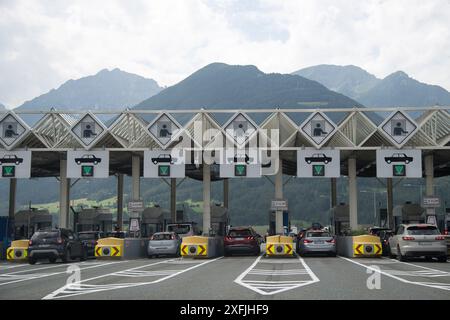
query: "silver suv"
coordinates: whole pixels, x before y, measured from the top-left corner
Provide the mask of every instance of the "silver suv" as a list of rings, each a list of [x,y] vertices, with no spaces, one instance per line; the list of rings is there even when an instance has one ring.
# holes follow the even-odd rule
[[[399,225],[395,234],[389,239],[389,243],[391,254],[391,256],[396,256],[398,260],[405,261],[407,257],[425,257],[428,261],[435,257],[441,262],[447,262],[447,249],[445,237],[441,235],[438,229],[435,225],[427,224],[402,224]]]

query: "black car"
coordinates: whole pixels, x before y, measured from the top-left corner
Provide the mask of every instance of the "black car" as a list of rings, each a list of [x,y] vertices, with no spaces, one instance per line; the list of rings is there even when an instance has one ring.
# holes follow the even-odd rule
[[[378,227],[373,227],[369,229],[369,233],[380,238],[380,241],[382,245],[382,255],[387,257],[390,253],[389,239],[394,233],[390,228]]]
[[[151,158],[151,161],[155,164],[162,163],[166,163],[175,164],[173,163],[177,160],[173,158],[172,157],[170,154],[161,154],[157,157]]]
[[[243,154],[239,155],[237,154],[232,158],[228,158],[229,163],[233,163],[244,162],[247,164],[250,164],[253,160],[253,158],[248,156],[247,154]]]
[[[260,247],[262,238],[255,232],[253,228],[249,227],[231,227],[224,238],[224,255],[229,256],[234,253],[248,253],[254,255],[260,255]]]
[[[83,244],[87,251],[87,256],[95,256],[95,247],[97,244],[98,239],[104,238],[104,233],[101,231],[82,231],[84,232],[79,232],[78,235],[79,238]]]
[[[101,158],[98,158],[94,155],[84,155],[80,158],[76,158],[74,159],[77,164],[79,165],[82,163],[92,163],[95,165],[96,165],[101,162]]]
[[[322,162],[326,164],[332,161],[332,158],[325,155],[326,154],[321,153],[317,153],[315,154],[314,154],[310,157],[306,157],[305,160],[308,164],[311,164],[313,162]]]
[[[2,158],[0,158],[0,165],[7,163],[13,163],[17,165],[18,165],[23,162],[23,158],[20,158],[15,155],[6,155]]]
[[[85,261],[87,257],[87,251],[77,234],[68,229],[51,229],[53,230],[39,231],[35,232],[29,241],[28,256],[28,260],[30,264],[35,264],[38,260],[47,259],[53,264],[59,257],[63,262],[67,262],[72,259],[77,258],[81,261]]]
[[[386,157],[384,158],[387,163],[389,164],[393,162],[403,162],[407,164],[413,161],[413,158],[406,155],[407,154],[401,153],[395,153],[390,157]]]

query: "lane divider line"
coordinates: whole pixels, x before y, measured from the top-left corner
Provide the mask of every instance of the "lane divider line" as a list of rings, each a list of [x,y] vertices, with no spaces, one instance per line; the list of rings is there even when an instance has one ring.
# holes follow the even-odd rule
[[[301,257],[293,261],[298,264],[300,262],[304,269],[269,270],[257,269],[254,267],[259,263],[266,263],[268,260],[261,260],[263,256],[259,256],[249,267],[233,281],[238,284],[262,295],[272,295],[315,283],[320,281],[320,280],[304,261]],[[248,275],[260,275],[268,277],[277,276],[308,275],[311,280],[291,280],[287,281],[263,280],[247,280],[243,279]],[[286,263],[293,263],[292,259],[286,259]],[[278,262],[276,263],[282,264],[282,262]]]
[[[65,274],[67,270],[63,270],[65,271],[50,273],[41,273],[43,274],[38,273],[21,275],[17,275],[18,273],[19,272],[4,274],[6,275],[0,275],[0,279],[4,278],[6,278],[2,276],[20,276],[23,278],[17,278],[14,280],[6,282],[0,283],[0,286],[3,286],[19,282],[44,278],[56,275]],[[104,266],[113,264],[122,263],[125,261],[114,261],[112,262],[100,264],[95,264],[91,266],[89,266],[85,268],[81,268],[80,267],[81,271]],[[85,266],[86,264],[83,265],[79,264],[77,265]],[[69,267],[70,264],[65,265]],[[38,270],[42,270],[42,267],[41,269]]]
[[[383,270],[378,270],[372,267],[353,260],[345,257],[340,256],[338,257],[342,259],[365,268],[384,275],[388,277],[392,278],[404,283],[432,288],[436,289],[449,290],[450,290],[450,284],[441,283],[425,282],[416,282],[404,279]],[[424,267],[424,268],[429,269],[431,268]]]
[[[117,283],[96,285],[94,284],[86,284],[86,282],[110,276],[122,277],[124,273],[128,275],[135,271],[147,267],[172,262],[176,259],[171,259],[129,269],[118,272],[111,273],[83,280],[79,282],[66,285],[43,297],[42,300],[47,300],[65,298],[104,291],[107,291],[117,289],[137,287],[140,286],[156,284],[202,266],[213,262],[223,258],[222,256],[214,259],[203,261],[199,263],[193,261],[194,265],[188,268],[179,270],[178,272],[172,273],[156,280],[146,282],[128,283]]]

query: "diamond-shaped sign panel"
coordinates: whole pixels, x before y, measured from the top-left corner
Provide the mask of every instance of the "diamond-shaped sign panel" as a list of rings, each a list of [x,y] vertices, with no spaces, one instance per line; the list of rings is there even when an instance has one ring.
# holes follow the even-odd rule
[[[316,112],[307,118],[300,127],[302,131],[310,141],[318,147],[325,143],[332,135],[336,129],[335,124],[324,114],[320,112]]]
[[[7,113],[0,121],[0,142],[4,145],[6,149],[12,149],[16,143],[18,143],[25,135],[27,131],[26,125],[18,118],[12,113]]]
[[[415,131],[417,130],[417,126],[412,119],[400,111],[396,111],[381,124],[381,128],[384,134],[395,144],[400,147],[410,139]]]
[[[148,125],[148,130],[151,135],[164,150],[177,136],[181,131],[181,127],[174,118],[167,114],[162,114],[158,117]]]
[[[85,147],[89,147],[93,146],[95,141],[96,141],[105,133],[105,129],[101,122],[93,115],[89,113],[82,118],[72,127],[71,131],[78,141],[82,143]]]
[[[238,113],[227,122],[224,127],[226,134],[230,137],[240,146],[242,146],[249,141],[252,136],[257,132],[257,128],[255,124],[251,120],[241,113]]]

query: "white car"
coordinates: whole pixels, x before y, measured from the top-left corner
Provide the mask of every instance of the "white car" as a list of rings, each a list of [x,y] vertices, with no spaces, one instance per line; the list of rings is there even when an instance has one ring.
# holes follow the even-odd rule
[[[435,225],[427,224],[410,224],[408,225],[402,224],[398,226],[395,234],[389,239],[389,243],[391,254],[391,256],[396,256],[398,260],[405,261],[407,257],[425,257],[428,261],[435,257],[441,262],[447,262],[447,248],[445,236],[441,235],[438,229]]]

